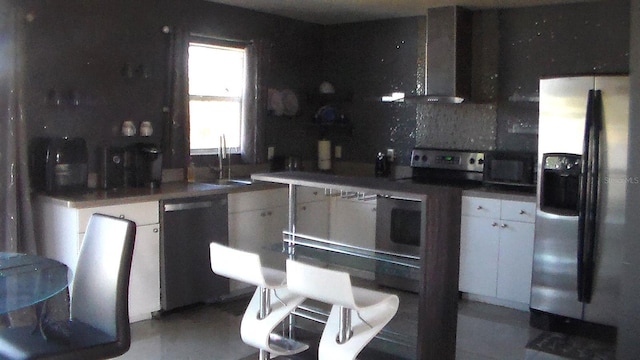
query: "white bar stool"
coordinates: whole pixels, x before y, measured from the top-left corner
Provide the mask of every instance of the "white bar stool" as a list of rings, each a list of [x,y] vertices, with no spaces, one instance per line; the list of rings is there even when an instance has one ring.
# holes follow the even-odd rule
[[[211,266],[213,273],[258,286],[243,316],[240,332],[242,340],[247,344],[260,349],[260,359],[269,359],[270,355],[291,355],[307,350],[308,345],[282,336],[273,332],[274,328],[284,320],[305,298],[289,291],[286,286],[286,274],[282,271],[262,267],[259,255],[235,249],[215,243],[210,243]],[[272,299],[271,294],[273,294],[276,299]]]
[[[318,353],[318,360],[355,359],[360,352],[395,315],[399,305],[399,298],[395,295],[352,286],[349,273],[317,267],[289,259],[286,264],[287,272],[287,287],[293,292],[312,299],[333,305],[330,315],[321,337]],[[353,312],[356,316],[352,317]]]

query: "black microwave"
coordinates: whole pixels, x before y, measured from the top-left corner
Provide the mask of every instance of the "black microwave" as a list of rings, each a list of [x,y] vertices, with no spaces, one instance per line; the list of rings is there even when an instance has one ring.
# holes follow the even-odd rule
[[[501,185],[525,187],[535,187],[536,183],[536,176],[535,172],[536,166],[536,154],[527,152],[495,151],[485,153],[483,176],[483,183],[489,185]]]

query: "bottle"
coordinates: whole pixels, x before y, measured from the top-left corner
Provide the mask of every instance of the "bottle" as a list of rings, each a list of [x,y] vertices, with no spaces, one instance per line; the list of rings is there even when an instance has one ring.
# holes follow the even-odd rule
[[[389,166],[386,155],[381,152],[380,151],[377,155],[376,159],[375,168],[375,176],[378,177],[385,177],[389,175]]]
[[[195,167],[194,163],[192,159],[191,158],[187,169],[187,181],[190,182],[195,182]]]

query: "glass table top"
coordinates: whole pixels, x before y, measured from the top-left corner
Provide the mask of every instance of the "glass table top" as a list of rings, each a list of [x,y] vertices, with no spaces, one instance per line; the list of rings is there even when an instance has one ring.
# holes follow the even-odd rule
[[[66,265],[57,261],[43,257],[23,254],[0,252],[0,315],[5,313],[39,303],[57,294],[66,288],[68,284],[68,269]]]

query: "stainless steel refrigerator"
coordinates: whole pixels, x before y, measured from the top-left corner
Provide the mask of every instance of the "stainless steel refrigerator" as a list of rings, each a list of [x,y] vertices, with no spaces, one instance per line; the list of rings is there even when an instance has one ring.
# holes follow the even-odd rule
[[[587,76],[579,77],[544,79],[540,81],[537,205],[531,301],[531,309],[604,325],[616,325],[622,245],[621,230],[624,220],[626,187],[640,180],[627,175],[626,168],[628,147],[629,99],[629,82],[626,76]]]

